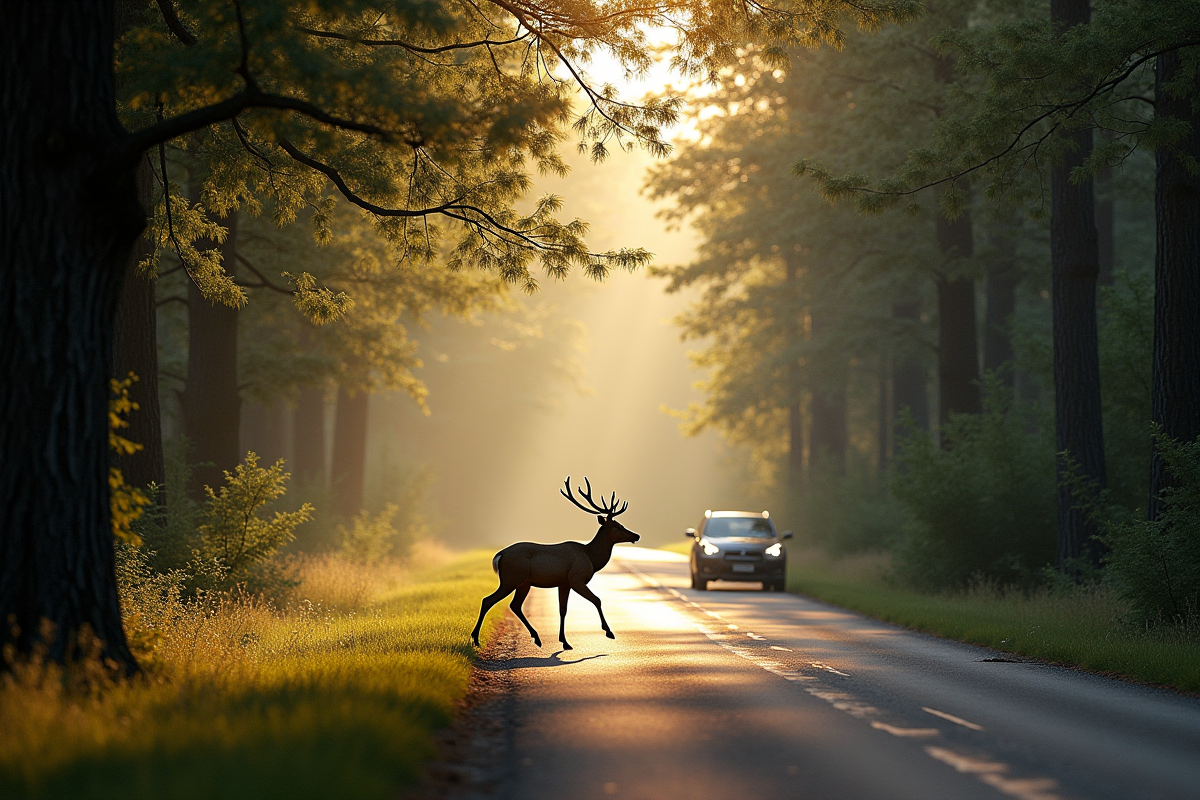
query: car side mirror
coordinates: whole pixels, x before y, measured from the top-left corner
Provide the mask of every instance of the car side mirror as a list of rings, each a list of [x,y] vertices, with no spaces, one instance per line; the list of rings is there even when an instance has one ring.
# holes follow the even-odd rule
[[[688,528],[684,530],[685,537],[691,538],[695,538],[696,530],[693,528]]]
[[[790,531],[785,531],[781,534],[780,538],[785,540],[793,538],[793,533]]]

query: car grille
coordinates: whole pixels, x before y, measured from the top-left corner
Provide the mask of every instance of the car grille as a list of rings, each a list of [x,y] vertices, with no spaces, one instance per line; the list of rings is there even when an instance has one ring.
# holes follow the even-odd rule
[[[733,562],[754,563],[758,563],[763,561],[762,553],[758,551],[742,550],[729,550],[725,552],[725,560]]]

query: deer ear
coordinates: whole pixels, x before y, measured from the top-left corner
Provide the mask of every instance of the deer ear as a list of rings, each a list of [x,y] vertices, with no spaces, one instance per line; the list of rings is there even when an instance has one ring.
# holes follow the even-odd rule
[[[602,515],[597,515],[597,519],[599,523],[603,526],[606,522],[606,518]]]

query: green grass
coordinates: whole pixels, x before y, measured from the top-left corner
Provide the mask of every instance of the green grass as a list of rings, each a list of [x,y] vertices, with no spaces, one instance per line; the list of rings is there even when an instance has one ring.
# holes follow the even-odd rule
[[[110,683],[98,673],[64,675],[52,668],[29,663],[7,678],[0,692],[0,798],[289,798],[390,798],[418,776],[422,762],[434,752],[430,732],[451,720],[454,702],[464,694],[473,653],[467,637],[481,597],[495,588],[487,553],[474,553],[439,567],[407,576],[354,612],[335,612],[301,599],[282,611],[246,598],[181,614],[154,647],[148,678]]]
[[[885,561],[879,555],[834,561],[803,553],[789,564],[788,589],[889,622],[941,636],[1063,665],[1191,692],[1200,692],[1200,637],[1174,629],[1146,632],[1122,623],[1126,609],[1107,587],[1084,587],[1063,591],[1042,590],[1029,593],[999,590],[986,586],[955,594],[929,595],[889,585],[880,577]]]

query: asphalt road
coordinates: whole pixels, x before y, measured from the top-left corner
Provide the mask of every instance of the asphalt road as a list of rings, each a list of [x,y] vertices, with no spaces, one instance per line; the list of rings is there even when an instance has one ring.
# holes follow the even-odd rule
[[[525,604],[547,647],[536,649],[522,630],[519,644],[508,660],[493,665],[506,671],[515,689],[511,703],[510,774],[503,792],[514,800],[613,798],[698,800],[847,798],[852,800],[1016,798],[1023,800],[1200,798],[1200,700],[1040,664],[999,661],[1000,653],[917,634],[796,596],[756,592],[735,584],[703,592],[688,589],[686,561],[661,552],[625,547],[593,582],[617,640],[604,639],[592,604],[572,595],[567,632],[575,650],[558,652],[556,594],[536,589]]]

